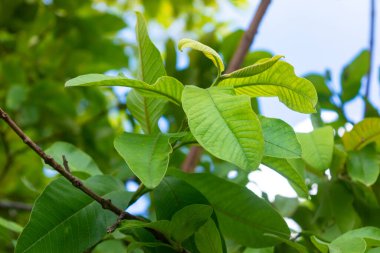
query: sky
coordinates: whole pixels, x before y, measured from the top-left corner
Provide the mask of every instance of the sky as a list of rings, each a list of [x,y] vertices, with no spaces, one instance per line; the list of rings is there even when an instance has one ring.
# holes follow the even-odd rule
[[[296,74],[300,76],[310,73],[318,73],[323,74],[328,68],[332,74],[332,84],[335,91],[340,92],[339,84],[341,69],[348,63],[363,49],[368,48],[369,40],[369,0],[272,0],[268,10],[260,26],[251,50],[264,50],[285,56],[285,60],[294,66]],[[297,196],[285,179],[269,169],[262,167],[260,171],[250,173],[250,183],[246,186],[259,195],[261,191],[265,191],[272,200],[276,194],[291,197]],[[208,10],[217,20],[229,22],[232,31],[237,28],[246,29],[260,1],[256,0],[248,0],[248,4],[243,8],[236,8],[227,0],[217,0],[221,11],[217,12]],[[308,132],[312,130],[308,115],[295,112],[288,109],[275,98],[265,98],[260,100],[262,112],[265,116],[283,119],[294,127],[299,132]],[[379,75],[380,57],[380,49],[377,45],[378,31],[380,27],[380,2],[378,2],[376,10],[378,16],[375,27],[376,32],[371,90],[371,101],[380,107]],[[166,30],[163,30],[155,24],[149,25],[151,38],[159,48],[163,50],[162,38],[168,36],[177,41],[187,35],[180,31],[183,24],[179,21]],[[356,98],[344,108],[353,122],[357,122],[362,118],[363,106]],[[134,30],[124,30],[122,37],[134,38]],[[178,52],[180,64],[188,64],[185,54]],[[324,112],[322,116],[327,120],[334,118],[334,113]],[[134,207],[144,208],[141,202]]]

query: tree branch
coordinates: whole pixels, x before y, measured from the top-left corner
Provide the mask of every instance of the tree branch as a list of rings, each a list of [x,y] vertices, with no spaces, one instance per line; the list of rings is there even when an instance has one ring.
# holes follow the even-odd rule
[[[83,192],[101,205],[103,209],[106,209],[112,212],[118,216],[117,225],[118,225],[120,219],[137,220],[144,221],[144,219],[133,215],[119,208],[112,203],[110,199],[105,199],[100,196],[84,185],[82,181],[78,178],[72,175],[70,172],[67,161],[63,155],[63,163],[65,167],[62,166],[51,157],[45,153],[42,149],[27,136],[23,131],[9,116],[1,107],[0,109],[0,116],[17,135],[22,139],[24,143],[28,146],[38,155],[44,160],[45,164],[48,164],[69,181],[77,188]],[[161,233],[155,230],[148,229],[155,237],[156,239],[161,241],[165,243],[169,243],[169,240]]]
[[[249,48],[253,42],[258,31],[258,29],[263,17],[267,10],[271,1],[272,0],[261,0],[260,4],[255,14],[252,19],[250,24],[248,28],[245,32],[227,68],[226,73],[229,73],[239,69],[244,60],[245,57],[249,50]],[[182,170],[185,172],[194,172],[195,168],[199,162],[201,155],[203,151],[203,148],[199,146],[192,146],[187,156],[182,164]]]
[[[0,201],[0,209],[15,209],[25,211],[31,211],[32,209],[32,205],[30,204],[25,203],[21,202],[9,201]]]
[[[369,42],[369,56],[370,54],[369,61],[369,67],[367,75],[365,94],[364,97],[367,99],[369,99],[370,88],[372,72],[373,53],[374,49],[374,43],[375,23],[375,15],[376,17],[375,8],[376,10],[375,4],[375,0],[370,0],[370,23]]]

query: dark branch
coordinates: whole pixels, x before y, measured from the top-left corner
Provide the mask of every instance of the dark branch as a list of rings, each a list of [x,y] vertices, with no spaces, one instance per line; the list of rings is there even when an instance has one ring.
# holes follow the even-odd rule
[[[371,5],[370,8],[370,23],[369,42],[369,66],[367,76],[365,93],[364,97],[367,99],[369,99],[370,88],[372,72],[373,53],[374,49],[374,43],[375,23],[375,18],[376,14],[375,11],[376,7],[375,4],[375,0],[370,0]]]
[[[0,201],[0,209],[15,209],[25,211],[31,211],[32,209],[32,205],[30,204],[25,203],[21,202],[9,201]]]
[[[253,42],[257,33],[258,29],[263,17],[267,10],[271,1],[272,0],[262,0],[255,14],[252,19],[248,29],[245,32],[240,42],[226,71],[226,73],[229,73],[239,69],[244,60],[245,57],[248,52],[249,48]],[[198,146],[192,146],[187,156],[182,164],[182,170],[185,172],[193,172],[195,168],[199,162],[201,155],[203,151],[202,147]]]
[[[118,219],[139,220],[143,221],[144,219],[133,215],[119,208],[112,203],[110,199],[105,199],[100,196],[84,185],[82,181],[78,178],[72,175],[68,166],[68,163],[65,157],[63,155],[63,162],[65,167],[62,166],[51,157],[45,153],[42,149],[27,136],[22,130],[9,116],[1,107],[0,109],[0,116],[8,125],[23,141],[27,145],[38,155],[44,160],[45,164],[49,165],[53,168],[60,174],[72,183],[75,187],[79,189],[101,205],[105,209],[109,210],[118,216]],[[149,229],[150,232],[154,235],[156,239],[166,243],[168,242],[164,235],[157,231]],[[117,226],[118,224],[121,222],[117,222]]]

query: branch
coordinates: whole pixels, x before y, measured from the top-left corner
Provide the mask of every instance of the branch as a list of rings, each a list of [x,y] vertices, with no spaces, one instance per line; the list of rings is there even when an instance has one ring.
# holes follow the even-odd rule
[[[32,209],[32,205],[30,204],[25,203],[21,202],[7,201],[0,201],[0,209],[15,209],[25,211],[31,211]]]
[[[272,0],[261,0],[260,4],[255,14],[252,19],[248,29],[245,32],[240,42],[226,71],[226,73],[229,73],[239,69],[244,60],[245,57],[248,52],[249,48],[253,42],[258,31],[258,29],[263,17],[267,10],[271,1]],[[195,168],[199,162],[201,155],[203,151],[202,147],[198,146],[192,146],[185,160],[182,164],[182,170],[185,172],[193,172]]]
[[[367,80],[366,86],[365,93],[364,97],[368,100],[370,91],[370,87],[372,72],[373,53],[374,49],[374,43],[375,23],[375,15],[376,17],[375,11],[376,7],[375,6],[375,0],[370,0],[371,5],[370,8],[371,8],[370,13],[370,24],[369,43],[369,55],[370,53],[369,62],[369,67],[367,75]]]
[[[82,181],[78,178],[72,175],[70,172],[66,158],[63,155],[63,163],[65,167],[62,166],[51,157],[45,153],[42,149],[27,136],[23,131],[9,116],[1,107],[0,109],[0,116],[17,135],[22,139],[24,143],[28,146],[38,155],[44,160],[45,164],[49,165],[53,168],[60,174],[68,180],[77,188],[83,192],[101,205],[103,209],[109,210],[118,216],[117,225],[118,225],[120,219],[137,220],[144,221],[144,219],[133,215],[119,208],[112,203],[110,199],[105,199],[100,196],[84,185]],[[150,232],[154,235],[156,239],[161,241],[165,243],[170,243],[163,234],[155,230],[149,229]]]

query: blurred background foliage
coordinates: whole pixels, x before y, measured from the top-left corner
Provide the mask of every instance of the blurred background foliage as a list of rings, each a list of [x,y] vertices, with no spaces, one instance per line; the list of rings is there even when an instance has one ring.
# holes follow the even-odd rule
[[[125,129],[137,132],[142,130],[127,108],[124,89],[64,89],[64,81],[79,75],[90,73],[124,74],[133,77],[137,76],[137,53],[135,40],[133,10],[142,11],[149,24],[150,32],[158,37],[162,30],[174,31],[192,37],[210,46],[222,54],[225,63],[229,62],[243,34],[242,30],[231,30],[228,24],[219,22],[211,15],[219,9],[217,0],[133,0],[129,1],[111,0],[43,0],[0,0],[0,103],[30,137],[45,149],[58,141],[71,143],[91,156],[103,172],[112,174],[125,181],[133,175],[113,149],[113,138]],[[305,233],[314,233],[328,240],[360,225],[380,226],[380,207],[379,180],[371,188],[351,181],[342,174],[332,173],[332,178],[307,172],[308,187],[318,185],[319,192],[301,203],[297,198],[291,199],[279,196],[272,203],[283,215],[296,221]],[[30,204],[51,180],[37,155],[31,152],[5,124],[1,122],[0,127],[0,217],[23,225],[27,222],[29,211],[6,207],[10,200]],[[334,111],[340,116],[329,123],[337,132],[349,122],[343,109],[344,103],[358,97],[366,102],[365,116],[378,117],[378,109],[360,92],[363,78],[368,72],[368,51],[364,50],[342,69],[341,84],[343,92],[336,94],[331,87],[331,73],[313,73],[305,76],[314,83],[319,95],[319,113],[312,115],[312,121],[315,127],[326,125],[320,114],[321,110]],[[211,62],[205,59],[201,52],[189,51],[189,64],[183,64],[177,56],[176,35],[172,33],[173,39],[166,35],[157,42],[165,61],[167,73],[185,84],[193,84],[203,87],[209,86],[216,74]],[[201,160],[201,169],[210,171],[226,179],[232,170],[237,175],[231,180],[245,186],[248,182],[248,175],[230,164],[211,158],[205,153]],[[184,114],[176,108],[168,108],[164,117],[169,132],[183,128]],[[11,252],[18,233],[10,231],[0,220],[0,252]],[[254,51],[248,53],[243,65],[250,65],[260,59],[272,56],[270,52]],[[338,139],[334,151],[337,170],[344,170],[345,155]],[[176,150],[171,161],[174,166],[180,166],[186,154],[186,148]],[[236,8],[252,8],[243,0],[232,1]],[[285,245],[281,245],[278,252],[293,252]],[[257,103],[252,100],[255,110],[259,111]],[[123,246],[116,242],[115,249]],[[303,242],[311,247],[310,241]],[[220,169],[213,171],[214,166]]]

